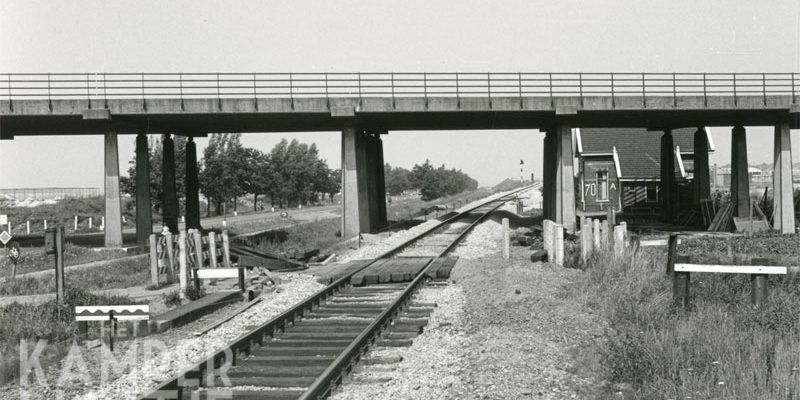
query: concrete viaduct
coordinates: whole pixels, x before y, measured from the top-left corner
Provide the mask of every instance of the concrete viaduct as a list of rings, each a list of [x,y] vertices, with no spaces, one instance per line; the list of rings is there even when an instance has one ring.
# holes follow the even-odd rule
[[[662,131],[662,160],[674,160],[671,129],[698,127],[695,149],[702,152],[706,140],[702,126],[732,126],[732,198],[736,202],[735,215],[749,214],[749,191],[745,126],[774,126],[775,228],[785,233],[794,232],[790,130],[800,128],[800,74],[790,73],[169,73],[94,73],[86,74],[0,74],[0,139],[41,135],[105,135],[105,246],[120,246],[122,241],[117,135],[137,134],[137,239],[143,243],[152,230],[149,190],[146,133],[163,133],[164,222],[172,231],[177,231],[178,210],[171,134],[188,136],[186,164],[186,227],[200,227],[196,148],[193,139],[215,132],[341,131],[343,195],[342,232],[345,237],[373,231],[386,222],[382,135],[393,130],[537,129],[544,132],[544,214],[573,231],[576,225],[572,127],[642,127]],[[674,216],[674,177],[671,167],[662,168],[661,195],[665,220]],[[708,197],[708,162],[696,166],[697,198]]]

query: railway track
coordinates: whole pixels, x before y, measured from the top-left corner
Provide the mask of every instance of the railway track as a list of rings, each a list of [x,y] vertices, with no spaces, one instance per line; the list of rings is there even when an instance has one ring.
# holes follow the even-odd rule
[[[364,358],[366,351],[377,346],[408,346],[422,331],[435,305],[414,301],[414,295],[436,272],[442,258],[458,245],[470,230],[525,187],[479,205],[449,218],[390,250],[357,269],[349,272],[320,291],[260,326],[243,335],[205,360],[163,382],[140,399],[207,399],[216,398],[288,400],[326,398],[357,363],[379,363],[386,360]],[[380,282],[369,282],[364,286],[353,286],[350,279],[373,268],[386,267],[391,259],[408,265],[409,253],[418,257],[421,253],[426,257],[416,266],[410,282],[403,282],[402,275]]]

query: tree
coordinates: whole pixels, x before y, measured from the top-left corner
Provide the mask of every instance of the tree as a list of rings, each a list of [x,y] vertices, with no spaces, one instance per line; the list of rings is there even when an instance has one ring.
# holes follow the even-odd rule
[[[230,199],[240,196],[244,193],[242,186],[242,164],[238,157],[243,153],[240,141],[240,134],[212,134],[208,145],[205,149],[200,172],[200,190],[210,201],[215,203],[217,214],[221,214],[223,205]]]
[[[150,196],[152,205],[157,212],[161,209],[162,172],[163,151],[162,140],[160,136],[151,136],[148,141],[148,145],[150,181]],[[185,198],[185,170],[186,146],[187,138],[182,136],[173,136],[176,185],[176,190],[179,201]],[[136,153],[129,163],[128,176],[120,178],[121,192],[131,195],[135,200],[136,190]]]
[[[388,162],[384,167],[386,193],[392,195],[399,195],[408,190],[412,190],[414,188],[411,182],[411,172],[405,168],[399,167],[393,168]]]

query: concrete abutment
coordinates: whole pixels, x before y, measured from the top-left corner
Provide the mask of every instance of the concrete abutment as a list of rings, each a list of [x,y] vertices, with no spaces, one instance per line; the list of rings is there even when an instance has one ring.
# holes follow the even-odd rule
[[[119,179],[119,162],[117,133],[110,131],[104,135],[104,196],[105,200],[104,221],[104,243],[105,247],[121,247],[123,242],[122,231],[122,221]]]

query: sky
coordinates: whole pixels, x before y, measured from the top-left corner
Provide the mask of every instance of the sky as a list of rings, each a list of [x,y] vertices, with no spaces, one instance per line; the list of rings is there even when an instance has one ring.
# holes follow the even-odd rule
[[[794,0],[747,2],[681,0],[671,1],[630,0],[600,1],[479,1],[475,0],[335,1],[92,1],[70,2],[0,0],[0,72],[374,72],[745,72],[800,72],[800,2]],[[393,132],[384,137],[385,162],[407,168],[425,161],[460,168],[487,186],[519,175],[519,160],[525,160],[525,175],[541,176],[542,134],[534,130],[493,131]],[[103,140],[101,136],[20,138],[0,142],[0,187],[101,187],[103,183]],[[267,151],[283,137],[316,143],[332,167],[339,168],[340,137],[338,132],[243,134],[243,144]],[[751,163],[772,162],[772,127],[748,127],[748,155]],[[711,163],[726,164],[730,158],[730,128],[711,128],[717,150],[711,157]],[[119,137],[121,173],[126,171],[133,153],[134,136]],[[794,162],[800,161],[800,135],[792,130]],[[200,139],[197,144],[203,148],[208,140]]]

